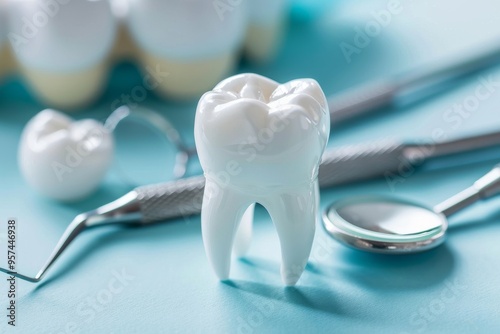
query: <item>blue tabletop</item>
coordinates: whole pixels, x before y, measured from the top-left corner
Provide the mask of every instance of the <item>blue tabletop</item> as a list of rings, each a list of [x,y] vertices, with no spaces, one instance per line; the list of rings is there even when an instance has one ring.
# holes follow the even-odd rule
[[[6,324],[8,282],[0,280],[0,332],[51,333],[296,333],[312,332],[357,333],[420,333],[424,332],[497,333],[500,327],[500,242],[500,199],[491,199],[453,217],[447,241],[444,245],[425,253],[397,257],[367,254],[345,248],[329,238],[318,224],[314,246],[308,266],[297,286],[285,289],[281,283],[279,242],[270,218],[262,208],[257,210],[254,240],[247,257],[233,262],[230,283],[218,283],[207,263],[201,238],[199,217],[180,219],[140,229],[111,227],[91,230],[81,235],[39,285],[17,280],[17,325],[15,330]],[[319,15],[314,20],[299,18],[292,23],[278,58],[269,64],[259,66],[242,62],[238,70],[257,72],[282,82],[299,77],[312,77],[318,80],[328,95],[370,80],[440,61],[449,61],[500,42],[499,5],[492,0],[401,1],[401,10],[362,47],[355,46],[356,33],[372,21],[376,12],[386,8],[391,1],[342,1],[310,15]],[[169,179],[173,150],[155,134],[130,123],[117,133],[118,146],[113,168],[96,194],[87,200],[76,204],[62,204],[45,199],[31,191],[23,181],[17,167],[16,154],[19,137],[25,123],[42,108],[29,94],[18,77],[7,78],[0,88],[0,221],[0,265],[6,265],[6,222],[11,216],[18,219],[17,247],[19,272],[35,273],[46,259],[64,230],[75,215],[115,199],[130,190],[131,183],[145,184]],[[500,91],[499,86],[472,111],[451,122],[443,115],[474,93],[483,78],[500,82],[500,68],[493,69],[462,80],[452,89],[440,95],[403,109],[390,110],[376,117],[331,130],[330,147],[390,137],[419,140],[431,138],[433,130],[440,128],[451,138],[500,129]],[[331,201],[351,195],[381,193],[412,199],[431,206],[468,186],[493,166],[491,161],[443,170],[412,174],[392,189],[385,180],[375,180],[321,191],[321,208],[325,208]],[[103,119],[110,113],[111,102],[123,92],[129,91],[140,82],[140,74],[134,65],[120,64],[113,69],[108,87],[98,104],[75,117]],[[196,101],[189,103],[164,102],[151,94],[143,104],[169,117],[189,144],[193,143],[193,123]],[[341,46],[352,45],[358,50],[347,57]],[[196,162],[190,169],[191,174],[201,173]]]

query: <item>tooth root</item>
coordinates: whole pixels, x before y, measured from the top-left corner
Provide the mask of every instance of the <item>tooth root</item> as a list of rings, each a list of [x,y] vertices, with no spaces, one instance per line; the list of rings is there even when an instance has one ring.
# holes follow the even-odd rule
[[[277,230],[280,241],[282,258],[281,274],[284,284],[291,286],[295,285],[299,279],[307,263],[310,253],[314,237],[316,217],[316,210],[318,201],[317,182],[312,184],[303,186],[274,198],[270,199],[265,205],[269,212]]]
[[[245,47],[246,55],[252,60],[259,62],[265,62],[270,60],[276,53],[283,38],[285,30],[287,18],[287,6],[286,1],[281,0],[265,1],[254,1],[250,5],[250,18],[245,43]]]
[[[245,42],[245,49],[247,57],[251,60],[260,63],[269,62],[277,52],[280,42],[283,37],[284,27],[284,22],[279,21],[271,23],[267,26],[251,25],[249,26]]]
[[[20,65],[20,70],[29,85],[31,91],[40,98],[44,104],[63,110],[72,110],[84,107],[95,100],[103,89],[107,76],[105,64],[100,64],[81,72],[73,73],[52,73],[45,71],[38,70]]]
[[[47,104],[60,108],[68,109],[79,108],[90,103],[101,93],[107,74],[106,63],[114,42],[117,24],[114,18],[108,1],[74,1],[62,3],[53,0],[50,4],[43,0],[32,0],[30,1],[10,1],[7,9],[8,29],[12,37],[9,41],[20,70],[30,89]]]
[[[140,1],[130,1],[130,10],[127,22],[130,33],[139,50],[139,58],[143,67],[150,68],[161,67],[168,75],[162,76],[153,89],[165,96],[183,99],[197,97],[211,88],[227,73],[234,68],[239,49],[243,43],[246,25],[246,4],[229,4],[229,10],[221,13],[218,8],[218,2],[203,0],[172,0],[166,1],[142,0]]]
[[[250,203],[239,193],[227,187],[222,188],[216,183],[207,179],[205,187],[205,192],[202,207],[202,213],[201,218],[203,242],[208,259],[215,273],[220,280],[225,280],[229,277],[231,257],[231,252],[233,243],[239,223],[243,217]],[[247,214],[246,218],[250,218]]]
[[[200,95],[211,87],[235,66],[236,58],[235,54],[229,53],[213,58],[205,59],[201,60],[187,61],[163,58],[144,51],[139,51],[139,56],[142,66],[146,69],[159,67],[168,74],[158,80],[155,84],[155,91],[166,98],[189,99]]]
[[[243,257],[247,252],[250,246],[252,236],[253,222],[254,216],[255,204],[252,204],[245,212],[241,220],[240,226],[238,228],[235,239],[233,249],[234,254],[238,257]]]

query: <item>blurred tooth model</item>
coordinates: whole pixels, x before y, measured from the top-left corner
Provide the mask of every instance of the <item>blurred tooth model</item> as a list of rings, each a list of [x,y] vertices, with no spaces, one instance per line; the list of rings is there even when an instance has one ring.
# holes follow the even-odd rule
[[[63,201],[75,201],[83,198],[90,194],[98,187],[106,173],[112,161],[114,145],[113,137],[101,123],[90,119],[75,121],[63,114],[54,110],[46,109],[38,114],[28,122],[23,132],[19,148],[18,161],[22,173],[27,183],[40,193],[51,198]]]
[[[281,85],[267,78],[253,74],[243,74],[226,79],[202,97],[198,105],[195,123],[195,138],[201,164],[205,173],[206,181],[201,218],[203,239],[208,259],[216,275],[222,280],[228,279],[233,241],[244,242],[243,250],[247,248],[250,235],[248,207],[258,202],[268,210],[275,225],[280,239],[282,261],[281,272],[283,283],[294,286],[300,277],[308,260],[314,236],[319,199],[318,182],[317,178],[320,161],[328,139],[330,128],[329,112],[325,95],[317,82],[311,79],[294,80]],[[246,229],[237,233],[238,227]]]
[[[286,25],[288,14],[288,0],[253,0],[249,2],[249,21],[245,47],[246,54],[249,59],[259,62],[269,61],[275,54],[279,47],[282,41]]]
[[[200,95],[209,89],[233,68],[239,49],[243,42],[246,29],[246,1],[240,1],[236,4],[221,8],[217,1],[199,0],[130,0],[128,28],[140,51],[140,60],[145,70],[156,77],[158,91],[174,98],[192,98]]]
[[[109,0],[75,0],[71,1],[63,0],[48,1],[42,0],[11,0],[8,5],[8,28],[10,33],[9,38],[14,54],[19,64],[21,72],[34,93],[44,102],[50,105],[66,109],[81,107],[91,102],[102,92],[107,75],[107,59],[115,40],[116,30],[116,21],[111,11]]]
[[[233,69],[242,49],[251,60],[259,62],[269,61],[275,54],[281,42],[288,12],[287,0],[254,1],[202,0],[0,0],[0,77],[12,71],[19,71],[32,92],[44,103],[53,107],[68,110],[85,107],[99,96],[107,80],[110,62],[125,58],[139,61],[147,79],[144,83],[147,89],[153,89],[165,96],[183,99],[197,98]]]

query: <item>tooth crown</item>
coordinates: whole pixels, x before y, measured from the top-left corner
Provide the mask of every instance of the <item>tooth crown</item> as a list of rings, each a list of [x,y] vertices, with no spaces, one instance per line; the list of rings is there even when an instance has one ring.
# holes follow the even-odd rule
[[[239,184],[249,186],[262,183],[279,186],[316,180],[320,159],[328,139],[330,124],[326,98],[317,82],[311,79],[294,80],[282,85],[264,77],[253,74],[243,74],[225,80],[203,96],[198,105],[195,128],[195,135],[201,163],[207,177],[217,178],[217,174],[232,169],[242,170],[240,174],[231,176],[231,184]],[[276,166],[276,173],[271,172],[268,167],[269,163]],[[311,170],[310,166],[317,166]]]
[[[109,0],[93,0],[53,1],[58,7],[51,7],[48,1],[18,0],[8,3],[8,22],[9,30],[12,34],[11,43],[19,61],[25,66],[39,70],[55,72],[78,71],[84,70],[103,61],[110,51],[114,43],[117,25],[111,11]]]
[[[153,0],[130,0],[129,28],[137,43],[144,49],[158,56],[169,58],[185,59],[203,59],[236,52],[242,41],[246,28],[246,0],[230,6],[230,10],[221,15],[216,8],[215,1],[199,0],[165,0],[161,1]]]
[[[113,138],[101,123],[90,119],[73,122],[69,117],[53,110],[47,109],[38,114],[28,122],[21,137],[18,156],[20,169],[28,184],[46,196],[63,201],[71,201],[81,199],[95,190],[100,183],[112,161],[114,143]]]

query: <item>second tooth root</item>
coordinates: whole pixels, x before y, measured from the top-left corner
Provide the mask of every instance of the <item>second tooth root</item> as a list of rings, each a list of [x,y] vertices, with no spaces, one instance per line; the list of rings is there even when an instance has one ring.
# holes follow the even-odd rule
[[[280,241],[282,262],[281,271],[282,280],[287,285],[295,285],[302,273],[308,260],[313,242],[319,197],[317,175],[322,155],[329,137],[330,123],[326,97],[318,83],[311,79],[301,79],[282,84],[255,74],[242,74],[224,80],[201,98],[197,108],[195,124],[195,138],[201,164],[207,180],[202,208],[202,231],[206,254],[215,274],[222,280],[229,279],[231,252],[235,238],[234,250],[241,256],[248,247],[251,235],[254,203],[259,203],[267,209],[276,227]]]

